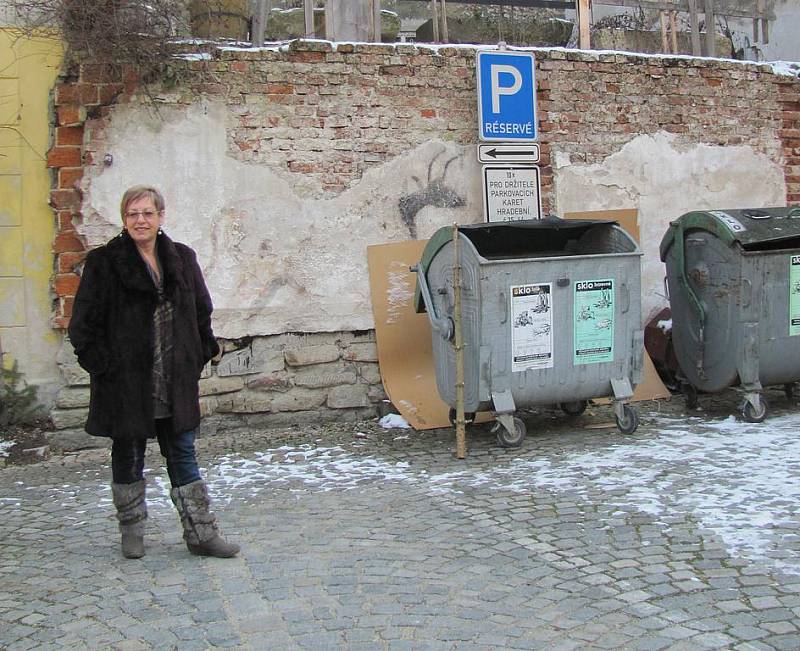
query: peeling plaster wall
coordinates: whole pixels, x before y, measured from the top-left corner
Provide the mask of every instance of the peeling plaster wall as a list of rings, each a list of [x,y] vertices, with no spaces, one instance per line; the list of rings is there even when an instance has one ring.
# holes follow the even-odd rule
[[[207,60],[186,59],[183,82],[169,89],[154,87],[101,109],[91,106],[81,150],[89,162],[81,169],[80,194],[64,188],[53,193],[65,212],[78,200],[77,231],[94,247],[119,231],[118,200],[126,186],[151,182],[166,192],[168,233],[196,248],[216,304],[215,329],[225,339],[293,332],[332,332],[370,329],[373,325],[367,277],[366,246],[428,236],[439,226],[483,220],[480,172],[475,155],[477,113],[473,48],[353,44],[295,41],[283,48],[221,49]],[[669,221],[690,209],[774,205],[800,200],[798,102],[798,80],[775,74],[770,66],[744,62],[551,49],[536,51],[544,213],[638,207],[644,248],[644,316],[660,304],[662,266],[656,250]],[[57,89],[58,118],[86,96],[101,98],[123,87],[91,68],[76,82]],[[52,158],[75,164],[77,147],[55,147]],[[71,295],[64,293],[57,322],[68,320]],[[77,284],[64,267],[64,286]],[[100,80],[96,93],[89,81]]]
[[[675,134],[661,133],[639,136],[600,163],[588,165],[572,164],[567,154],[554,157],[554,172],[558,206],[561,212],[636,208],[639,213],[640,237],[644,254],[642,261],[642,314],[646,317],[653,311],[668,305],[664,290],[664,266],[659,257],[659,244],[671,221],[692,210],[778,206],[785,205],[786,190],[782,165],[747,146],[723,147],[681,143]]]
[[[55,88],[57,128],[47,164],[58,171],[49,198],[57,214],[55,293],[58,299],[54,323],[63,328],[68,322],[86,248],[101,244],[120,230],[118,199],[130,184],[151,183],[165,191],[168,234],[196,248],[215,302],[214,326],[223,343],[223,360],[206,368],[200,384],[202,413],[219,426],[266,426],[374,416],[384,399],[370,302],[366,250],[372,244],[428,237],[440,226],[482,221],[481,170],[476,161],[477,123],[474,48],[294,41],[284,46],[255,49],[222,48],[207,56],[174,61],[181,82],[139,90],[128,71],[88,64]],[[658,246],[669,221],[692,209],[800,204],[800,80],[756,63],[536,48],[543,209],[546,214],[637,207],[643,248],[643,316],[664,303]],[[88,378],[77,366],[68,342],[57,357],[65,382],[50,417],[65,432],[82,425],[89,399]],[[66,438],[84,446],[85,438],[71,431]]]
[[[360,180],[339,194],[321,198],[307,187],[308,179],[278,171],[275,166],[238,161],[227,154],[226,127],[234,119],[223,103],[205,101],[183,108],[162,108],[157,115],[148,109],[131,103],[114,108],[105,138],[105,150],[112,153],[113,163],[100,167],[88,186],[83,211],[86,221],[78,228],[92,247],[103,243],[120,230],[119,199],[125,188],[135,183],[153,184],[163,190],[167,206],[165,230],[173,238],[191,245],[197,252],[215,302],[215,333],[226,338],[294,332],[365,330],[373,327],[366,256],[367,245],[429,237],[437,228],[457,222],[468,223],[481,219],[479,171],[473,148],[442,141],[430,141],[367,171]]]

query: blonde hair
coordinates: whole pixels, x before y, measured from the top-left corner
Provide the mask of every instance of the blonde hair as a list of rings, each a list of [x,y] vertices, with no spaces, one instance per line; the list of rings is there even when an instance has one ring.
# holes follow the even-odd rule
[[[149,197],[153,203],[156,209],[159,213],[164,210],[165,204],[163,196],[159,190],[151,186],[139,185],[133,186],[126,190],[122,197],[120,205],[120,212],[123,223],[125,222],[125,215],[127,208],[132,202],[144,197]]]

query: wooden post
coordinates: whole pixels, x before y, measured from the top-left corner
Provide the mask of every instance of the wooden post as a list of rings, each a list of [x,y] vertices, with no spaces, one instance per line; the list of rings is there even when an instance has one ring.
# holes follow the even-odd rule
[[[373,35],[373,41],[377,43],[381,42],[382,33],[381,18],[381,0],[372,0],[372,13]]]
[[[591,21],[590,0],[576,0],[576,11],[578,19],[579,31],[579,49],[591,49],[590,35]]]
[[[713,57],[716,55],[716,46],[715,37],[716,33],[715,28],[714,0],[705,0],[705,15],[706,37],[706,56]]]
[[[334,41],[336,40],[334,12],[334,4],[329,0],[325,2],[324,12],[325,10],[325,33],[324,38],[328,40]]]
[[[702,56],[697,5],[697,0],[688,0],[690,19],[692,54],[695,56]]]
[[[756,5],[756,11],[761,23],[761,39],[762,43],[767,44],[769,43],[769,32],[768,21],[765,15],[766,5],[765,0],[757,0]],[[757,30],[754,30],[754,41],[758,40]]]
[[[678,54],[677,26],[677,11],[674,10],[669,12],[669,21],[671,37],[671,50],[673,54]]]
[[[440,0],[441,4],[441,34],[443,43],[449,43],[449,32],[448,28],[447,17],[446,0]]]
[[[254,0],[255,4],[252,20],[251,43],[254,47],[261,47],[264,43],[264,36],[267,18],[270,8],[271,1],[267,0]]]
[[[437,0],[430,0],[433,32],[433,40],[435,43],[439,43],[439,21],[437,7]]]
[[[667,22],[667,12],[661,9],[659,16],[660,20],[661,40],[662,53],[669,53],[668,45]]]
[[[314,9],[314,4],[313,0],[304,0],[304,10],[305,32],[306,37],[313,38],[316,36],[315,32]]]
[[[453,274],[454,308],[454,340],[456,371],[455,385],[456,393],[456,457],[462,459],[466,457],[466,447],[464,403],[464,348],[462,328],[461,281],[461,273],[459,243],[459,233],[457,224],[453,224],[453,241],[454,251]]]

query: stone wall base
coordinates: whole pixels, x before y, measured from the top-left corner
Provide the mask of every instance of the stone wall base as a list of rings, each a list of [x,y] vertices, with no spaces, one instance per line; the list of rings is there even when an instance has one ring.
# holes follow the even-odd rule
[[[378,417],[384,410],[386,399],[379,372],[374,331],[300,334],[286,334],[233,341],[219,340],[224,353],[219,363],[209,363],[203,372],[200,382],[200,405],[204,419],[199,432],[200,436],[223,432],[227,429],[288,427],[331,422],[352,422]],[[53,448],[64,451],[106,446],[108,440],[81,433],[89,405],[88,376],[78,365],[69,342],[66,338],[58,359],[65,385],[58,394],[51,418],[56,431],[51,435]]]

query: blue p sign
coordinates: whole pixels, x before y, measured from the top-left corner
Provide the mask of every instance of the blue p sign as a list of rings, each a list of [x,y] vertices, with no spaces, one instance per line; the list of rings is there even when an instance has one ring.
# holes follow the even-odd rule
[[[533,53],[487,50],[477,51],[477,77],[479,120],[479,138],[485,141],[535,141],[538,136],[537,131],[535,85],[535,59]]]

